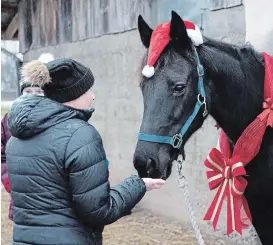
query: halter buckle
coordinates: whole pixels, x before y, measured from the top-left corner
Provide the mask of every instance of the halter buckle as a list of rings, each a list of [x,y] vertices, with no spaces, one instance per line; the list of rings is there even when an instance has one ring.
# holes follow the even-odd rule
[[[203,117],[206,117],[208,114],[207,106],[206,99],[205,97],[201,96],[201,94],[198,94],[197,98],[198,102],[202,105],[204,105]]]
[[[183,141],[182,139],[182,135],[178,134],[174,135],[173,137],[171,146],[172,144],[173,148],[178,149],[181,147]]]

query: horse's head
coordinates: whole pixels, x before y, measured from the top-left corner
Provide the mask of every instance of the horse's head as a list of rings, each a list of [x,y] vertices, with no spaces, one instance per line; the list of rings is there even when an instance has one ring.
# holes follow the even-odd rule
[[[142,70],[148,74],[142,78],[140,85],[142,91],[144,102],[144,110],[143,119],[140,130],[143,138],[138,141],[135,152],[134,159],[134,165],[141,177],[168,178],[171,172],[172,163],[180,153],[184,154],[184,144],[195,131],[202,126],[204,119],[204,104],[200,103],[200,110],[196,111],[193,122],[189,122],[189,119],[192,115],[197,104],[198,99],[203,102],[203,96],[199,95],[200,91],[198,88],[199,77],[197,68],[198,62],[198,58],[192,40],[189,36],[186,24],[177,13],[173,12],[171,22],[164,25],[169,25],[168,41],[156,62],[154,75],[150,76],[149,72]],[[154,32],[139,15],[138,26],[142,43],[147,49],[152,49],[151,45],[157,45],[163,40],[155,37],[151,38]],[[165,140],[169,137],[161,138],[157,136],[171,136],[169,144],[161,143]],[[185,128],[181,138],[171,138],[180,133],[182,128]],[[149,56],[154,55],[149,50]],[[154,140],[148,137],[157,137]],[[143,61],[147,64],[147,58]]]

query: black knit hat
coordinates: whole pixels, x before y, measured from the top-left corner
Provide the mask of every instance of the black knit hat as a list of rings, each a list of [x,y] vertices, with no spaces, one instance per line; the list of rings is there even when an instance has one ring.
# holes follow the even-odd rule
[[[40,86],[44,91],[45,96],[49,98],[58,102],[62,103],[74,100],[78,98],[89,90],[93,86],[94,82],[94,76],[89,68],[74,60],[69,58],[60,58],[52,61],[46,64],[36,60],[29,63],[24,66],[22,70],[22,73],[25,81]]]

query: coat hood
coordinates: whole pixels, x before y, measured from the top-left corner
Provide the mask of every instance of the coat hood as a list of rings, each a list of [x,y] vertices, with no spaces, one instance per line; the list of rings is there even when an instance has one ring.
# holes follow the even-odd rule
[[[12,136],[16,137],[21,139],[31,137],[38,134],[55,125],[70,119],[75,118],[87,121],[89,120],[94,110],[95,109],[85,110],[77,110],[75,109],[49,99],[45,97],[34,95],[23,95],[14,101],[14,102],[8,113],[8,127],[10,131]]]

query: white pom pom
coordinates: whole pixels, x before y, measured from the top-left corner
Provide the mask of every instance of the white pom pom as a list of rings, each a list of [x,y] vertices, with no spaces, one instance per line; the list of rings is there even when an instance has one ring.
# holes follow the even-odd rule
[[[147,65],[143,68],[142,72],[143,76],[144,76],[148,78],[152,77],[155,73],[154,67],[152,65],[151,67]]]
[[[44,63],[47,63],[53,61],[55,59],[53,55],[49,53],[43,53],[43,55],[42,53],[38,59],[40,61]]]
[[[198,29],[197,25],[195,30],[189,29],[188,28],[187,33],[190,38],[195,46],[199,46],[199,45],[203,44],[203,39],[202,34],[199,28]]]

